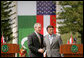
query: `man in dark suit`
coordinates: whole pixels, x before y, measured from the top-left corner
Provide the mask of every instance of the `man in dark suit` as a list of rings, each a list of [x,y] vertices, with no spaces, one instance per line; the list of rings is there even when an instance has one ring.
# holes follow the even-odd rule
[[[34,27],[35,31],[30,35],[28,37],[28,42],[29,54],[30,57],[43,57],[43,53],[45,51],[41,48],[43,48],[43,35],[40,34],[41,28],[41,24],[37,23],[35,23]]]

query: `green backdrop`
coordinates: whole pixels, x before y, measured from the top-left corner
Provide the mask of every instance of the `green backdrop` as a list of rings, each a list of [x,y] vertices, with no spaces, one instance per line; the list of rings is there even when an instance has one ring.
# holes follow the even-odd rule
[[[22,46],[21,45],[21,41],[24,37],[28,37],[28,35],[34,32],[34,26],[33,28],[34,24],[35,22],[36,24],[36,16],[18,16],[18,29],[19,33],[18,34],[18,39],[19,37],[18,43],[20,47],[20,50]],[[28,54],[29,50],[28,47],[28,43],[29,42],[25,41],[24,46],[28,48],[26,49],[27,51],[27,56],[28,58]],[[19,57],[19,54],[18,55]]]

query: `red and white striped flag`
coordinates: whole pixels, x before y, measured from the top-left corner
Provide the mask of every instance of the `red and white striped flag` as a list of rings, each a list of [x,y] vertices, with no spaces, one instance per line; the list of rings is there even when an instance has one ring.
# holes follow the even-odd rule
[[[70,44],[73,44],[73,38],[71,33]]]
[[[52,25],[54,28],[54,33],[56,33],[56,26],[55,28],[56,24],[56,19],[52,19],[57,17],[55,16],[57,15],[37,15],[37,19],[36,22],[41,24],[42,26],[41,35],[42,33],[45,37],[46,34],[48,34],[46,30],[46,29],[48,25]],[[54,22],[55,22],[55,23],[54,24]]]
[[[1,41],[2,45],[4,43],[6,43],[2,34]]]
[[[71,41],[67,40],[67,44],[70,44],[70,42]]]

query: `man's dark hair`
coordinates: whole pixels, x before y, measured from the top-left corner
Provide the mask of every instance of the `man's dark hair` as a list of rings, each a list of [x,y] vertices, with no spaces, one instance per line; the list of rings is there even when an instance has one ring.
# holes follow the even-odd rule
[[[46,29],[48,32],[48,28],[55,28],[51,25],[50,25],[49,26],[48,25]]]

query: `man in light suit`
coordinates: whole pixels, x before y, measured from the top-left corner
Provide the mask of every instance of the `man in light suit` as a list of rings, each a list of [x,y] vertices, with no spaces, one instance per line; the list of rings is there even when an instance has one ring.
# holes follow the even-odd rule
[[[45,50],[44,55],[44,57],[61,57],[60,50],[59,52],[60,46],[62,43],[61,37],[59,35],[55,34],[54,33],[54,27],[50,25],[47,27],[47,29],[48,35],[44,36],[44,41],[43,42],[44,48],[43,49]]]

